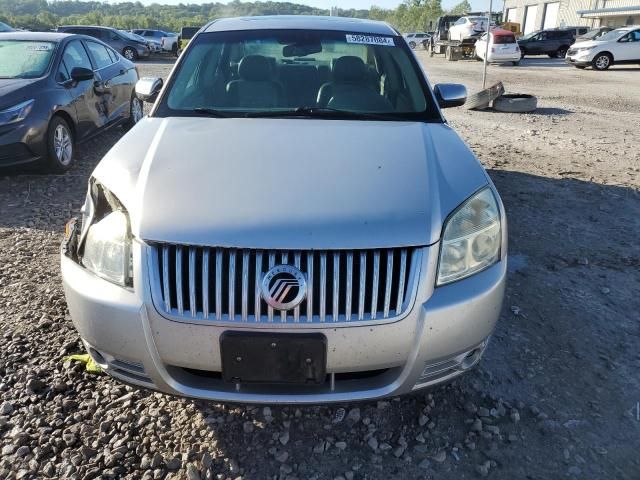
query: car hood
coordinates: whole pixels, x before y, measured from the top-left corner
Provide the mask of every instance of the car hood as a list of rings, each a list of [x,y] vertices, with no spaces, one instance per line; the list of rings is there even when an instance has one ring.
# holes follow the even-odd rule
[[[30,97],[26,94],[29,92],[33,93],[33,90],[29,87],[41,79],[12,79],[0,78],[0,111],[33,97],[33,96]]]
[[[439,241],[443,219],[471,194],[489,182],[485,171],[453,130],[445,124],[428,124],[417,122],[340,121],[309,119],[272,119],[144,118],[105,156],[93,175],[118,197],[129,211],[133,235],[144,241],[249,248],[298,249],[371,248],[431,244]]]
[[[579,42],[577,38],[576,41],[572,46],[572,47],[576,45],[577,44],[579,44],[579,48],[588,48],[595,47],[603,44],[601,43],[603,42],[599,42],[592,40],[588,40],[580,41]]]

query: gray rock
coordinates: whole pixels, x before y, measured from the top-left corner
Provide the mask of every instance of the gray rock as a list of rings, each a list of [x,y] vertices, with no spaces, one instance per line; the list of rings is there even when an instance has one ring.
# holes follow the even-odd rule
[[[23,457],[29,454],[31,451],[29,447],[25,445],[24,445],[20,447],[15,451],[15,455],[18,457]]]
[[[248,434],[253,432],[254,430],[254,424],[250,421],[245,421],[243,424],[243,431]]]
[[[281,463],[285,463],[288,459],[289,457],[289,453],[286,451],[280,451],[275,455],[275,459]]]
[[[377,450],[378,446],[378,440],[373,436],[371,436],[367,442],[367,443],[372,450]]]
[[[487,477],[489,473],[490,467],[490,463],[491,462],[487,461],[482,464],[478,465],[476,465],[475,470],[481,477]]]
[[[161,465],[163,461],[163,457],[159,453],[155,453],[152,458],[149,466],[150,468],[155,470],[156,469]]]
[[[38,378],[34,377],[32,377],[27,381],[26,386],[27,390],[33,393],[38,393],[45,389],[46,388],[46,384]]]
[[[431,468],[431,464],[430,460],[426,459],[424,459],[419,463],[418,467],[422,469],[429,469]]]
[[[445,461],[447,457],[446,452],[445,450],[440,450],[433,456],[433,460],[439,463],[441,463]]]
[[[285,446],[288,444],[290,437],[289,431],[288,430],[284,430],[279,436],[278,439],[280,443],[284,446]]]
[[[186,472],[188,480],[201,480],[201,476],[199,471],[195,465],[191,463],[187,465]]]
[[[352,408],[348,413],[346,417],[347,420],[352,423],[357,423],[359,422],[361,417],[360,410],[359,408]]]
[[[180,469],[182,462],[180,458],[176,456],[174,456],[174,457],[167,461],[166,464],[167,469],[172,471]]]
[[[343,441],[339,441],[335,443],[335,447],[340,450],[343,451],[347,448],[347,443]]]
[[[4,401],[0,406],[0,415],[8,415],[12,413],[14,409],[14,407],[12,403],[8,401]]]

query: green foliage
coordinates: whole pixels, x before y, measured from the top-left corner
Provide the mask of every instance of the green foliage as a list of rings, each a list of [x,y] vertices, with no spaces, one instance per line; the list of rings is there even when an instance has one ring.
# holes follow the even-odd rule
[[[463,0],[452,8],[450,12],[452,14],[454,14],[461,15],[471,11],[472,7],[468,0]]]
[[[201,26],[213,19],[232,16],[267,15],[287,14],[292,15],[328,15],[330,11],[288,2],[243,2],[235,0],[227,4],[218,3],[163,5],[156,3],[146,6],[139,2],[106,3],[95,1],[61,0],[49,3],[45,0],[0,0],[0,17],[12,26],[36,30],[49,30],[61,25],[81,24],[86,25],[104,25],[122,29],[143,28],[156,28],[178,32],[182,26]],[[369,12],[365,10],[347,9],[338,9],[339,16],[367,18]]]
[[[61,0],[48,2],[44,0],[0,0],[0,19],[13,26],[35,30],[49,30],[61,25],[81,24],[104,25],[122,29],[145,28],[155,28],[177,32],[184,26],[200,26],[213,19],[232,16],[265,15],[328,15],[330,11],[289,2],[260,1],[246,2],[235,0],[227,4],[217,3],[164,5],[157,3],[145,6],[138,1],[134,2],[111,3],[95,1]],[[402,32],[421,31],[430,30],[438,16],[444,14],[440,0],[405,0],[397,9],[384,9],[373,5],[369,10],[347,9],[337,9],[337,14],[346,17],[369,18],[388,22]],[[464,0],[453,9],[471,9],[468,1]]]

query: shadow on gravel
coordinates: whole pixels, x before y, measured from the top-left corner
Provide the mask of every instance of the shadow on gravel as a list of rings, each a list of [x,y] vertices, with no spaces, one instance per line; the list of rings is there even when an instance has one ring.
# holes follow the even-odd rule
[[[562,108],[548,107],[538,108],[531,114],[538,115],[554,116],[557,115],[570,115],[576,112]]]
[[[557,59],[545,57],[526,57],[521,61],[520,65],[526,67],[532,66],[533,67],[563,68],[574,68],[569,65],[565,63],[564,59]],[[518,68],[517,66],[512,68]]]

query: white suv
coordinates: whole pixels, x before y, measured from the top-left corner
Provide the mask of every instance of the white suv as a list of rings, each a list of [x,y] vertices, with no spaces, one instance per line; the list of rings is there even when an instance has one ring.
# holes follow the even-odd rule
[[[478,36],[487,30],[487,17],[462,17],[454,23],[450,28],[449,33],[449,39],[452,40],[462,41],[468,38]]]
[[[566,62],[578,68],[583,69],[590,65],[597,70],[607,70],[612,64],[640,63],[640,25],[619,28],[608,33],[595,40],[583,42],[571,46],[567,53]]]

